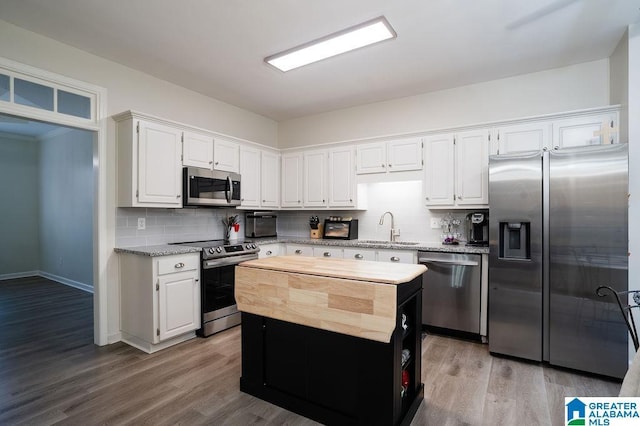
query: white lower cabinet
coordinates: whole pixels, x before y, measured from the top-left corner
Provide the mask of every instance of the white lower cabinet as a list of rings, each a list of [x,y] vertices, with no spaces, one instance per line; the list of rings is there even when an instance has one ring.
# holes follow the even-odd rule
[[[376,252],[374,249],[358,248],[344,248],[343,253],[344,258],[347,259],[361,260],[376,261]]]
[[[151,353],[191,338],[195,336],[194,331],[200,328],[201,309],[200,300],[200,253],[194,253],[154,257],[125,253],[121,253],[119,257],[120,261],[120,295],[122,340],[131,345],[146,352]]]
[[[293,255],[306,256],[310,257],[313,256],[313,248],[314,247],[310,246],[295,244],[287,244],[286,249],[286,254],[289,255]]]
[[[272,244],[270,244],[260,245],[260,250],[258,254],[259,258],[262,258],[278,256],[281,254],[281,245],[276,243]]]
[[[339,247],[325,246],[317,246],[313,248],[313,256],[317,257],[334,258],[343,258],[343,248]]]
[[[413,264],[417,263],[417,251],[403,250],[377,250],[377,261],[385,262],[398,263],[408,263]]]

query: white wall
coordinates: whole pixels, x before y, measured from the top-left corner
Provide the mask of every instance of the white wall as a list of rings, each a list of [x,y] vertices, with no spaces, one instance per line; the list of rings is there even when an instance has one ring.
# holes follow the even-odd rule
[[[0,268],[0,276],[10,277],[14,274],[27,274],[39,270],[39,226],[38,219],[39,197],[39,157],[37,140],[30,138],[8,135],[0,135],[0,201]]]
[[[93,288],[93,211],[94,191],[93,168],[93,132],[61,128],[40,142],[40,207],[39,211],[40,245],[40,269],[46,276],[86,289]]]
[[[108,92],[108,116],[131,109],[245,139],[270,146],[277,146],[277,122],[259,115],[208,97],[124,66],[98,57],[0,20],[0,55],[6,58],[106,88]]]
[[[609,63],[608,58],[586,63],[461,87],[376,103],[285,121],[279,124],[279,143],[281,148],[290,148],[324,143],[346,141],[467,125],[609,105]]]
[[[629,92],[629,54],[628,31],[626,31],[610,58],[610,100],[611,104],[621,104],[619,131],[619,141],[628,142],[628,114]]]
[[[640,206],[640,96],[640,23],[628,27],[628,114],[630,118],[628,123],[629,141],[629,160],[630,164],[629,181],[629,191],[631,195],[629,201],[629,249],[630,253],[629,264],[629,289],[640,290],[640,243]],[[636,352],[630,348],[630,357]]]

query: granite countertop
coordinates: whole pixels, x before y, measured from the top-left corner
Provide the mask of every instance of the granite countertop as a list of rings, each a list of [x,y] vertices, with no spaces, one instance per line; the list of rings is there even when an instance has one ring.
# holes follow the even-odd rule
[[[262,245],[279,243],[290,244],[298,244],[341,247],[383,249],[461,253],[476,254],[489,254],[489,247],[469,247],[462,245],[444,245],[438,242],[404,242],[402,241],[396,242],[369,240],[338,240],[316,239],[297,237],[267,237],[265,238],[256,238],[250,240]],[[127,253],[153,257],[200,252],[202,248],[182,245],[163,244],[161,245],[127,247],[116,247],[114,252],[121,253]]]
[[[113,250],[117,253],[126,253],[147,256],[153,257],[158,256],[162,256],[182,254],[193,253],[197,253],[201,252],[201,247],[196,247],[180,245],[163,244],[161,245],[140,246],[130,247],[117,247]]]
[[[463,244],[457,245],[444,245],[439,242],[423,242],[419,241],[407,242],[400,241],[396,242],[369,240],[365,239],[359,240],[337,240],[315,239],[300,237],[290,237],[283,236],[275,238],[259,238],[251,240],[262,245],[276,243],[299,244],[329,246],[363,248],[405,250],[443,252],[459,253],[478,254],[489,254],[489,247],[470,247]]]

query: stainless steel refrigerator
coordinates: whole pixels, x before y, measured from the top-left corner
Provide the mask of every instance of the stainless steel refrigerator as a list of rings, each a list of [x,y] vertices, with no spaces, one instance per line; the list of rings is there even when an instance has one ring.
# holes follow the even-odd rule
[[[627,328],[612,296],[601,298],[596,295],[598,285],[609,285],[618,290],[627,290],[628,238],[628,144],[619,144],[495,156],[490,156],[489,181],[490,225],[488,337],[490,352],[539,361],[545,361],[555,365],[620,378],[624,377],[628,364]]]

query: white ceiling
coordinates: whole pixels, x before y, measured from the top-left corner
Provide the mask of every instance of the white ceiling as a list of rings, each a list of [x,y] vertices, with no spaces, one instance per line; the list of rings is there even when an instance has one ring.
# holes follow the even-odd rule
[[[611,54],[627,27],[640,19],[640,0],[230,0],[113,0],[0,0],[0,17],[16,25],[204,94],[280,121],[317,113],[604,58]],[[399,36],[395,39],[285,73],[275,70],[263,62],[264,57],[374,18],[384,14]]]

